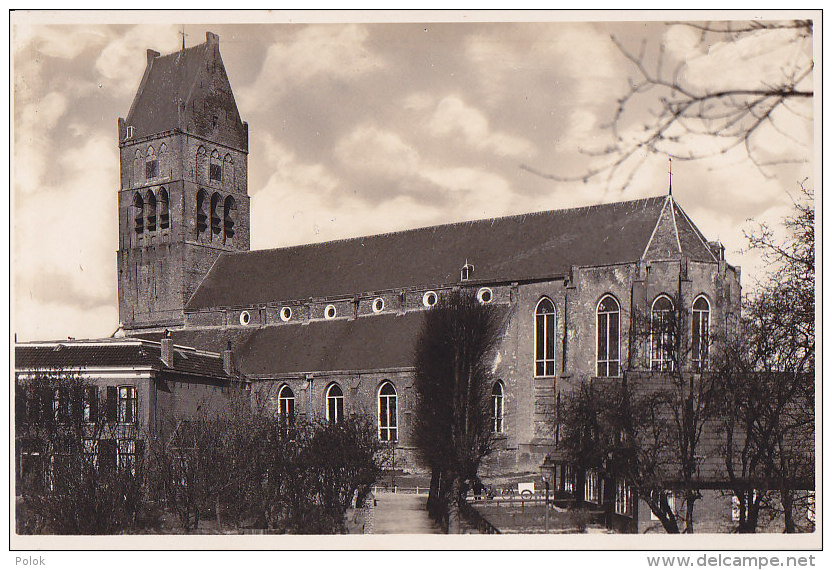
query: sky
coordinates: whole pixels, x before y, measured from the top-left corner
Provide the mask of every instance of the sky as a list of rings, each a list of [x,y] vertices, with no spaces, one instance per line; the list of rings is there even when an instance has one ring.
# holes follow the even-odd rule
[[[580,176],[600,163],[592,153],[610,144],[609,122],[636,69],[610,37],[634,53],[644,41],[650,62],[663,44],[665,63],[678,66],[686,81],[705,87],[763,84],[790,63],[811,57],[812,44],[783,41],[782,32],[760,31],[735,42],[702,38],[693,27],[665,22],[434,22],[429,17],[408,23],[346,22],[316,23],[229,23],[230,16],[216,13],[200,19],[168,13],[131,18],[78,12],[48,24],[42,15],[12,14],[13,111],[12,198],[13,330],[20,340],[107,337],[118,328],[116,268],[118,164],[117,119],[126,116],[146,65],[146,48],[169,54],[181,46],[183,21],[187,46],[203,43],[206,30],[220,35],[220,50],[242,118],[249,123],[249,181],[252,249],[272,248],[437,224],[663,195],[668,192],[668,162],[663,155],[648,156],[627,185],[620,179],[565,182],[556,179]],[[723,241],[729,263],[741,266],[746,290],[765,271],[759,255],[744,253],[744,232],[759,222],[775,223],[788,213],[800,180],[814,181],[812,101],[793,104],[756,143],[770,158],[790,161],[760,170],[740,148],[711,159],[673,162],[673,196],[709,239]],[[648,99],[631,106],[627,129],[637,129],[653,109]],[[686,140],[693,150],[711,149],[714,140]]]

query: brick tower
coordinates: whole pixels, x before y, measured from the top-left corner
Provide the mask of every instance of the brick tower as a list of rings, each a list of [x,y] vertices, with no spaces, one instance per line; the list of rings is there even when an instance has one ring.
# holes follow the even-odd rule
[[[241,119],[219,51],[219,36],[208,32],[205,43],[163,56],[152,50],[147,51],[147,66],[126,119],[118,119],[120,160],[118,280],[119,317],[126,331],[137,332],[183,326],[183,308],[218,256],[223,252],[247,251],[249,247],[249,200],[247,185],[248,126]]]

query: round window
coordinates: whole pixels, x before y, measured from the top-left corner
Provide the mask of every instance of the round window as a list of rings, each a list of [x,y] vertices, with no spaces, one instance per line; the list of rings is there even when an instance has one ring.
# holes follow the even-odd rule
[[[335,306],[330,304],[325,309],[325,318],[327,319],[331,319],[335,318],[336,314],[336,310]]]
[[[384,308],[384,301],[383,299],[379,297],[380,298],[376,298],[373,302],[372,308],[373,312],[377,313],[382,311]]]
[[[289,307],[283,307],[280,313],[280,317],[282,321],[287,322],[291,319],[292,315],[292,309]]]
[[[239,320],[240,324],[245,326],[249,324],[251,318],[249,312],[247,311],[242,311],[240,314]]]
[[[423,305],[427,307],[433,307],[437,302],[438,298],[436,293],[432,291],[427,291],[423,296]]]
[[[477,292],[477,297],[480,303],[487,304],[491,302],[493,298],[493,292],[488,288],[482,288]]]

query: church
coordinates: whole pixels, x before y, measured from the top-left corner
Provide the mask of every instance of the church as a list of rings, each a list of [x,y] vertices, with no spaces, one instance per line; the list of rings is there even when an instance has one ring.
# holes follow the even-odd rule
[[[448,291],[462,287],[474,289],[480,303],[498,305],[508,317],[494,367],[492,418],[499,445],[486,470],[490,473],[536,472],[557,453],[562,396],[585,380],[620,378],[625,369],[660,375],[669,361],[660,346],[641,347],[631,334],[633,317],[642,311],[660,315],[679,308],[690,321],[690,371],[706,365],[709,339],[739,315],[741,298],[740,270],[726,262],[722,245],[706,238],[676,200],[661,187],[652,198],[464,222],[285,248],[250,251],[250,200],[247,187],[248,125],[241,118],[221,57],[219,37],[209,31],[206,42],[166,55],[148,49],[146,68],[126,118],[119,118],[120,184],[118,191],[119,248],[117,254],[119,319],[126,335],[149,346],[165,342],[202,354],[222,354],[218,375],[246,382],[253,404],[290,417],[333,420],[356,411],[373,416],[380,440],[396,447],[396,469],[419,469],[409,433],[414,409],[413,352],[423,315]],[[558,488],[571,489],[569,466],[559,465]]]

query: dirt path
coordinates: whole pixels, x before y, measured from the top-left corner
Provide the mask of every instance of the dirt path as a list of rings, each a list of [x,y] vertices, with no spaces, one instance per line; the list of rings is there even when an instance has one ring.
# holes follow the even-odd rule
[[[374,517],[374,534],[441,534],[441,532],[429,517],[425,507],[427,497],[423,495],[397,494],[390,493],[379,493],[375,495],[376,503]]]

